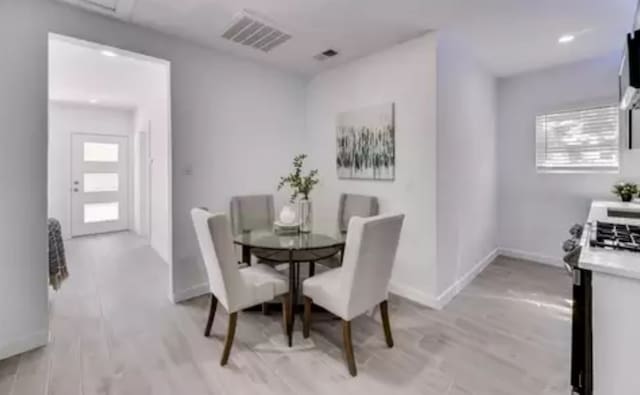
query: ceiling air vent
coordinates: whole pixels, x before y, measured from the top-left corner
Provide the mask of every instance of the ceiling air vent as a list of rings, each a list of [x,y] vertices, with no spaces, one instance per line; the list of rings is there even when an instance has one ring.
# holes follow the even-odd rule
[[[315,59],[319,61],[323,61],[327,59],[331,58],[339,54],[338,53],[337,51],[332,49],[328,49],[314,56],[314,60]]]
[[[270,51],[289,40],[292,36],[275,27],[264,20],[260,19],[246,11],[243,11],[235,17],[233,23],[221,36],[228,40],[266,52]]]

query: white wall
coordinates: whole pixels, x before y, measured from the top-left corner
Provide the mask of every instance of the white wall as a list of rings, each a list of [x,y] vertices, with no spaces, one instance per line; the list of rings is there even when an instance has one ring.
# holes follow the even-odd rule
[[[294,154],[301,151],[304,125],[304,83],[302,79],[253,63],[236,59],[153,31],[92,14],[48,0],[5,0],[0,3],[0,46],[3,50],[3,59],[0,63],[0,115],[3,142],[0,146],[0,247],[5,253],[0,265],[0,316],[4,317],[0,330],[0,358],[47,342],[47,244],[46,233],[47,199],[47,34],[52,32],[85,39],[171,61],[173,189],[171,198],[173,235],[171,297],[180,298],[204,292],[206,283],[188,211],[194,206],[205,205],[214,210],[227,210],[229,199],[232,194],[273,191],[279,175],[285,173]],[[248,166],[248,157],[261,166]]]
[[[143,202],[142,207],[149,205],[148,222],[148,235],[151,245],[166,262],[171,262],[171,229],[172,225],[171,214],[171,184],[169,176],[172,172],[171,163],[170,119],[166,116],[170,114],[169,102],[167,99],[169,86],[167,82],[168,70],[164,69],[147,80],[149,89],[143,91],[138,109],[138,119],[147,127],[141,127],[136,131],[145,133],[148,137],[148,200]],[[139,181],[145,182],[144,175]],[[139,197],[144,198],[142,192]]]
[[[335,218],[318,214],[337,212],[338,195],[342,192],[371,194],[380,197],[382,212],[400,211],[407,215],[392,281],[391,291],[440,309],[495,257],[497,225],[496,82],[493,76],[468,55],[468,51],[452,38],[442,33],[430,33],[422,37],[321,74],[312,80],[307,89],[307,128],[311,166],[319,168],[322,182],[314,196],[316,219],[328,232],[335,228]],[[383,102],[395,102],[396,115],[396,181],[388,182],[338,180],[335,168],[335,131],[336,115],[341,112]]]
[[[131,148],[134,124],[134,114],[132,109],[121,109],[60,102],[51,102],[49,108],[49,140],[48,163],[48,216],[58,219],[61,224],[64,238],[71,238],[71,136],[75,133],[119,135],[128,137]],[[129,203],[130,223],[132,209],[130,201]],[[129,176],[129,192],[133,183]],[[129,155],[131,160],[131,149]]]
[[[468,50],[454,38],[441,33],[438,40],[437,143],[437,305],[441,306],[445,304],[495,257],[496,250],[497,216],[496,122],[497,98],[495,78],[471,57]]]
[[[640,180],[640,164],[637,151],[622,150],[621,174],[537,174],[535,164],[535,118],[537,114],[579,106],[603,103],[616,103],[618,95],[618,74],[620,55],[616,53],[604,57],[504,79],[499,81],[498,161],[499,175],[499,246],[508,253],[552,264],[559,264],[562,255],[561,244],[569,236],[567,231],[572,224],[585,222],[591,199],[616,199],[610,192],[612,184],[621,180]]]
[[[321,216],[320,213],[337,213],[339,193],[355,193],[373,195],[379,197],[381,212],[403,212],[406,217],[392,280],[392,291],[429,304],[435,291],[436,239],[436,193],[436,34],[428,34],[422,37],[397,45],[389,49],[322,73],[315,77],[308,86],[306,104],[309,166],[319,169],[321,182],[313,193],[315,222],[329,232],[336,230],[337,215]],[[396,140],[396,179],[392,182],[352,180],[338,180],[335,163],[336,141],[336,117],[338,113],[387,102],[395,102]]]
[[[0,250],[5,251],[4,259],[0,260],[0,313],[3,318],[0,327],[0,359],[43,343],[47,341],[47,229],[46,225],[47,195],[46,171],[47,167],[47,65],[46,56],[47,48],[46,35],[27,28],[30,15],[24,6],[16,7],[17,2],[1,1],[0,6],[0,46],[4,53],[0,68],[0,113],[2,140],[0,147],[0,243]]]
[[[265,193],[275,193],[279,177],[289,172],[292,158],[303,150],[305,103],[304,82],[301,78],[250,63],[204,51],[190,61],[172,62],[173,140],[173,171],[174,287],[177,299],[199,294],[206,290],[206,281],[189,213],[192,207],[204,206],[215,212],[228,212],[231,197],[235,195]],[[286,193],[276,195],[276,211],[285,200]]]

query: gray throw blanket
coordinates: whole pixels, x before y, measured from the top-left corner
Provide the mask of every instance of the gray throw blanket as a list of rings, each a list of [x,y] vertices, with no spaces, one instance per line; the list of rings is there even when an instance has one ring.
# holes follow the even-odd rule
[[[49,262],[49,282],[54,290],[58,290],[61,284],[68,276],[68,272],[63,241],[61,231],[61,226],[58,220],[52,218],[48,220]]]

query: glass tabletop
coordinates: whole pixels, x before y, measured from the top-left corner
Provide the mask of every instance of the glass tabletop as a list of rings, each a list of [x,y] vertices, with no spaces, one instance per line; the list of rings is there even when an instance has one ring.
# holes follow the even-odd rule
[[[244,232],[235,236],[234,243],[240,245],[253,248],[280,250],[306,250],[319,249],[333,247],[342,247],[345,243],[345,237],[342,233],[338,232],[333,236],[317,233],[279,234],[273,231],[267,230],[253,230],[255,231]]]

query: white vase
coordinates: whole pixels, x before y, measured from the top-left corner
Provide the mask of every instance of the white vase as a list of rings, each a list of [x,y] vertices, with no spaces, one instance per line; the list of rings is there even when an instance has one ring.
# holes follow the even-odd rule
[[[300,228],[300,232],[306,233],[310,233],[312,230],[312,205],[311,201],[306,199],[298,200],[298,217]]]
[[[287,225],[291,226],[296,224],[297,220],[297,217],[295,208],[291,205],[287,204],[282,209],[279,215],[279,220],[282,225]]]

